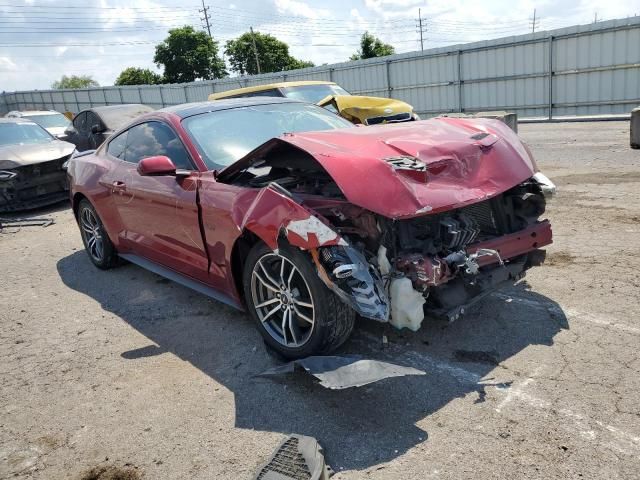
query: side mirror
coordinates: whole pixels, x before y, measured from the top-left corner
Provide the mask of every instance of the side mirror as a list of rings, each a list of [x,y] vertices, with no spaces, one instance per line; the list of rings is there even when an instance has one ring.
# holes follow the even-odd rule
[[[154,176],[167,175],[176,176],[176,168],[173,162],[167,156],[153,156],[142,159],[138,164],[137,171],[142,176]]]
[[[91,127],[91,133],[94,134],[100,133],[103,131],[100,128],[100,126],[96,124]]]

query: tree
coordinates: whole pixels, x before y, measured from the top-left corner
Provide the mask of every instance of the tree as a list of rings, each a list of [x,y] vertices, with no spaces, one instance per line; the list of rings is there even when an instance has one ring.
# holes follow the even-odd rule
[[[154,60],[159,67],[164,65],[164,81],[171,83],[191,82],[197,79],[210,79],[221,78],[227,75],[224,62],[218,54],[218,42],[214,41],[204,32],[196,31],[190,25],[179,28],[169,30],[169,36],[161,43],[156,46]]]
[[[296,59],[289,54],[289,48],[287,44],[270,35],[257,32],[247,32],[237,38],[226,42],[225,51],[232,69],[241,74],[255,75],[253,74],[290,70],[314,66],[313,62]],[[259,65],[256,61],[256,52]]]
[[[291,57],[290,62],[288,66],[285,70],[292,70],[311,67],[314,67],[315,65],[312,61],[301,60]]]
[[[98,87],[99,83],[92,78],[91,76],[85,75],[78,76],[74,75],[69,76],[63,75],[60,80],[56,81],[52,83],[52,89],[74,89],[81,88]]]
[[[360,39],[360,49],[350,57],[350,60],[357,60],[391,55],[395,53],[395,49],[392,45],[384,43],[378,38],[366,31],[365,32]]]
[[[132,67],[128,67],[122,71],[116,80],[114,85],[152,85],[161,83],[162,77],[149,69]]]

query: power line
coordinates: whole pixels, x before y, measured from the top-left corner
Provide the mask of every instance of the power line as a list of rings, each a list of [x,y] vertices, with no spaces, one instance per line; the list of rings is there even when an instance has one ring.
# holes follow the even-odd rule
[[[297,20],[303,22],[313,21],[314,22],[339,25],[343,25],[348,23],[348,21],[323,18],[309,18],[304,16],[300,16],[260,14],[256,15],[255,10],[244,10],[236,8],[226,8],[222,6],[215,6],[217,14],[225,13],[227,16],[231,15],[236,18],[240,16],[248,16],[252,19],[273,19],[281,21],[288,20]],[[31,14],[53,15],[58,14],[65,15],[66,19],[70,13],[60,14],[59,9],[77,9],[86,11],[88,7],[72,6],[55,6],[53,7],[41,5],[13,5],[2,4],[0,7],[20,8],[25,8],[34,9],[34,12],[27,12],[19,11],[10,13],[24,14],[22,13]],[[91,7],[92,10],[139,10],[146,13],[151,9],[155,9],[159,11],[151,12],[154,15],[173,15],[184,12],[186,6],[182,5],[178,7],[114,7]],[[412,20],[406,19],[389,20],[384,23],[395,23],[402,22],[407,23]],[[189,4],[188,7],[195,9],[201,5]],[[3,15],[10,11],[2,11]],[[42,9],[49,10],[51,11],[42,11]]]

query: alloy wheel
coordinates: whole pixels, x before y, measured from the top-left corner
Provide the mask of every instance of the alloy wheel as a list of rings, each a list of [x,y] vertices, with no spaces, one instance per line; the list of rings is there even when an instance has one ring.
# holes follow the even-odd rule
[[[297,348],[302,346],[310,339],[315,323],[315,312],[314,303],[310,288],[299,269],[287,257],[274,253],[268,253],[259,258],[253,267],[251,279],[251,290],[253,305],[260,321],[267,332],[278,342],[282,345],[289,348]]]
[[[80,218],[80,228],[88,251],[92,258],[98,262],[102,261],[104,257],[104,247],[100,223],[99,222],[95,213],[90,208],[84,208],[81,213]]]

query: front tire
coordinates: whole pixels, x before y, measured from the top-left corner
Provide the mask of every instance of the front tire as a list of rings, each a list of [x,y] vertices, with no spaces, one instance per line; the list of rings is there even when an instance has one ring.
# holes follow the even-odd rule
[[[281,249],[276,253],[272,251],[263,243],[258,243],[250,251],[243,271],[243,288],[248,309],[265,341],[269,346],[287,358],[301,358],[312,355],[326,354],[336,349],[346,341],[353,330],[356,313],[323,284],[311,262],[302,251],[293,248]]]
[[[80,201],[78,208],[77,219],[85,249],[90,259],[95,266],[101,269],[109,269],[115,267],[118,263],[118,258],[116,250],[109,238],[102,222],[95,209],[88,200],[84,199]]]

